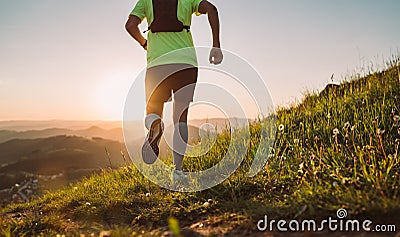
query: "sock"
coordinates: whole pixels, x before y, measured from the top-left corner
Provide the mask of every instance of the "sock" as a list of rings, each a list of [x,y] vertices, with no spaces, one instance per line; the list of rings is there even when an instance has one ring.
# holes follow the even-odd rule
[[[156,114],[150,113],[152,114],[148,114],[145,119],[145,125],[148,130],[150,130],[152,124],[155,120],[160,119],[160,116]]]

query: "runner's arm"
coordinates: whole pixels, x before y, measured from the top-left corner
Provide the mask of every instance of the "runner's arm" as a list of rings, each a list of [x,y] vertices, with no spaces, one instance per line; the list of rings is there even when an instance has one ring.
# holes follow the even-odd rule
[[[141,33],[138,26],[141,22],[140,18],[134,15],[130,15],[126,23],[125,27],[129,34],[142,46],[146,44],[146,40]],[[147,46],[148,45],[144,46],[144,49],[147,50]]]
[[[203,0],[199,5],[198,9],[199,13],[206,14],[208,15],[208,20],[212,30],[213,38],[213,47],[220,48],[220,26],[218,12],[217,8],[211,3],[206,0]]]
[[[206,0],[204,0],[199,4],[198,11],[200,13],[209,15],[208,16],[208,20],[212,31],[213,41],[213,47],[211,50],[209,58],[210,63],[216,64],[220,64],[223,60],[223,56],[222,52],[220,48],[220,24],[219,20],[218,11],[216,7],[211,3]]]

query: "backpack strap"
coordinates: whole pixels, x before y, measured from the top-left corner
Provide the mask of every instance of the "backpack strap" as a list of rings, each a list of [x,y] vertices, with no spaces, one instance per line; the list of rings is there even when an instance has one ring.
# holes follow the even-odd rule
[[[192,27],[184,25],[183,28],[188,32],[190,32],[190,28]],[[143,31],[143,33],[146,33],[151,30],[149,26],[147,29],[148,30]],[[157,32],[152,32],[155,33]]]
[[[154,18],[152,23],[148,28],[152,33],[165,32],[180,32],[186,29],[190,33],[190,26],[186,26],[179,20],[177,16],[178,6],[178,0],[152,0],[153,6],[153,14]]]

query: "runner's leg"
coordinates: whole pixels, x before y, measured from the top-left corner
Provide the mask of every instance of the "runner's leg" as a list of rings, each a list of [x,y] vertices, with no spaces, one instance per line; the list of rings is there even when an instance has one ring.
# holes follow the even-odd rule
[[[188,128],[187,121],[189,105],[193,100],[194,93],[197,80],[198,68],[191,67],[181,71],[178,73],[177,78],[183,83],[174,91],[173,110],[173,121],[174,125],[173,144],[173,160],[176,170],[182,170],[182,164],[188,141]]]
[[[182,163],[184,155],[186,150],[188,139],[188,132],[187,117],[188,113],[189,101],[185,102],[178,101],[174,101],[173,106],[173,121],[174,125],[173,144],[173,163],[176,170],[182,170]]]
[[[159,153],[159,143],[163,133],[163,128],[162,117],[164,105],[163,103],[167,101],[171,94],[171,89],[165,86],[166,82],[164,74],[164,67],[155,67],[147,70],[145,79],[146,99],[146,111],[145,126],[149,131],[146,137],[142,147],[142,155],[143,161],[147,164],[153,164],[157,160]]]

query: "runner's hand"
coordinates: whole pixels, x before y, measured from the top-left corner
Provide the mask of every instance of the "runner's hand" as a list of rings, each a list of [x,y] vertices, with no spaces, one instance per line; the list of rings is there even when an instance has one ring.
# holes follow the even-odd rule
[[[210,54],[209,58],[210,64],[214,64],[217,65],[221,63],[223,59],[223,54],[220,48],[217,48],[213,47],[210,52]]]

